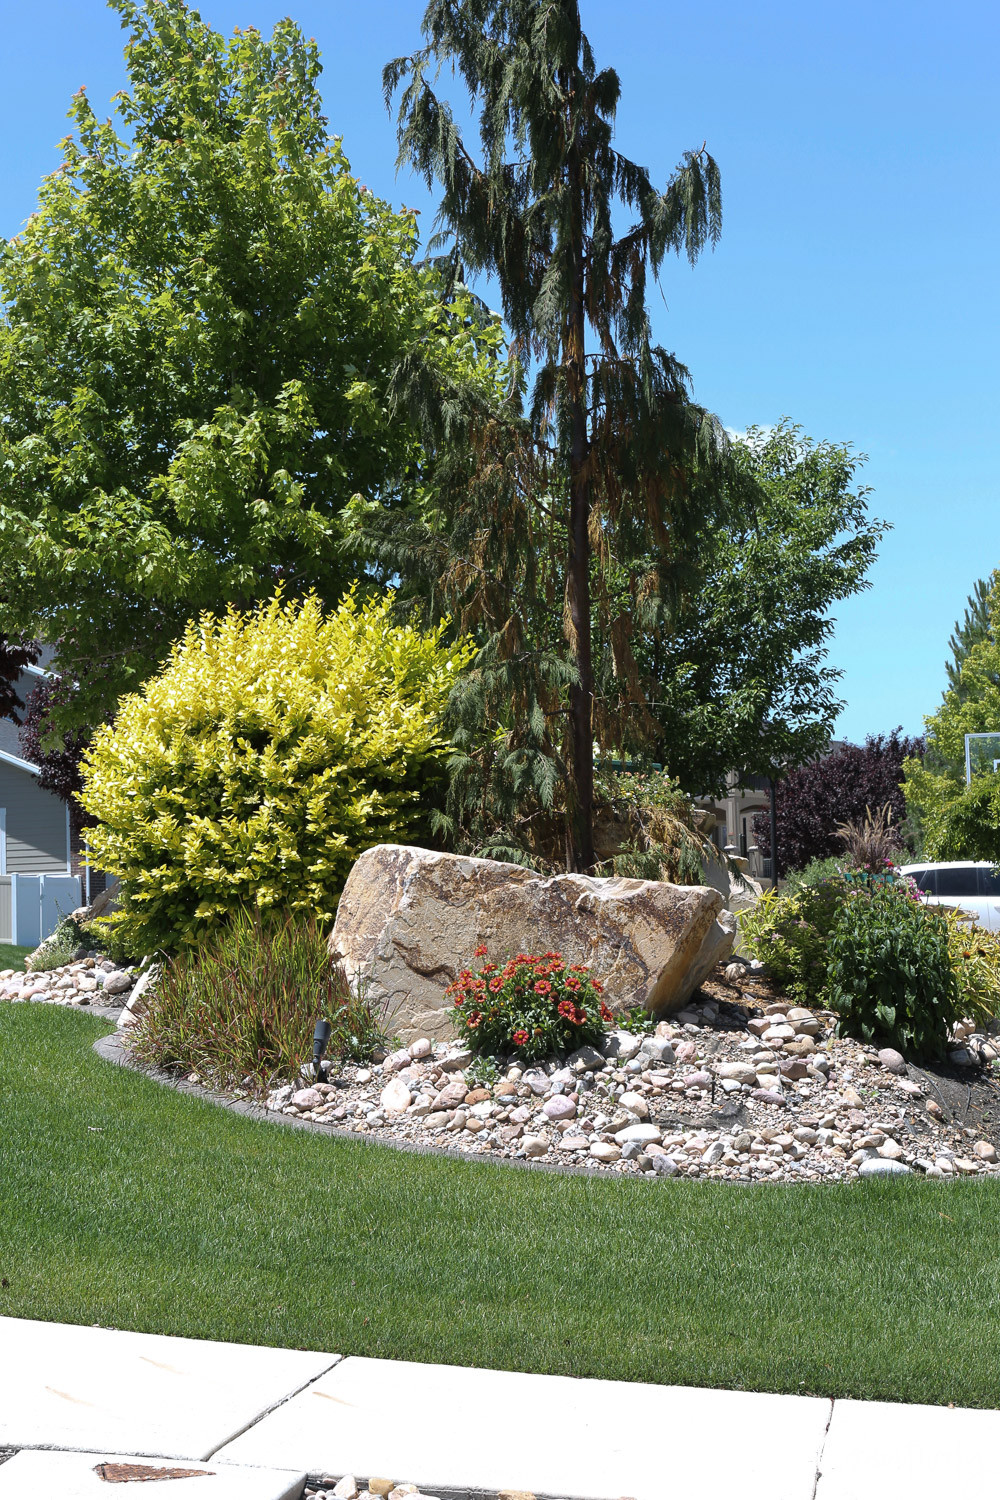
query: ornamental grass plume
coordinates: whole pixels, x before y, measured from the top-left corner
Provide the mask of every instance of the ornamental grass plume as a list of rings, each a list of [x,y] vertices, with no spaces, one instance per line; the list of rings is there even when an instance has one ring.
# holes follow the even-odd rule
[[[258,1093],[278,1082],[295,1079],[310,1056],[316,1020],[328,1019],[332,1029],[327,1049],[329,1057],[365,1059],[386,1040],[382,1015],[374,1010],[363,993],[352,989],[340,967],[330,963],[324,931],[314,922],[244,909],[219,926],[205,943],[166,962],[158,982],[149,992],[148,1007],[128,1036],[130,1049],[138,1059],[152,1066],[194,1073],[220,1087]]]

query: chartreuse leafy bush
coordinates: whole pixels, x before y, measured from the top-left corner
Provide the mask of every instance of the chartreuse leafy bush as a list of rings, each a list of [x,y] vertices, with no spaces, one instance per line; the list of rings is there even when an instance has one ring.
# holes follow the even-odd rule
[[[175,950],[202,939],[221,919],[244,907],[307,914],[321,926],[332,921],[339,892],[358,853],[376,843],[408,841],[415,833],[438,784],[448,746],[440,721],[454,682],[473,652],[468,645],[443,643],[444,624],[426,631],[394,622],[391,596],[361,602],[352,591],[327,615],[315,597],[289,602],[279,594],[256,611],[193,621],[160,673],[122,701],[114,724],[98,730],[84,760],[82,805],[98,821],[88,836],[96,862],[121,879],[122,903],[117,919],[136,951]]]
[[[951,965],[956,975],[962,1000],[962,1017],[974,1020],[978,1029],[985,1029],[994,1018],[1000,1016],[1000,935],[969,921],[968,916],[957,909],[937,908],[946,925]]]
[[[197,1072],[201,1077],[227,1090],[237,1086],[254,1093],[278,1081],[294,1080],[311,1055],[316,1020],[327,1019],[332,1027],[327,1049],[329,1057],[365,1059],[386,1039],[380,1019],[363,995],[350,987],[341,969],[330,963],[324,931],[313,921],[243,910],[221,925],[195,950],[187,949],[168,962],[149,993],[148,1007],[130,1034],[130,1048],[142,1061],[157,1067]]]
[[[502,964],[485,960],[476,973],[465,968],[446,992],[452,1002],[451,1018],[473,1052],[494,1056],[515,1055],[525,1061],[535,1061],[555,1053],[564,1053],[599,1041],[613,1021],[612,1014],[601,998],[602,987],[585,966],[567,964],[557,951],[539,955],[520,953]],[[479,947],[474,957],[487,960],[487,948]]]
[[[935,910],[923,907],[903,885],[889,883],[853,891],[843,904],[828,946],[827,997],[830,1007],[839,1015],[838,1030],[867,1042],[889,1043],[909,1055],[941,1056],[947,1044],[949,1030],[964,1014],[958,980],[951,962],[946,923]]]

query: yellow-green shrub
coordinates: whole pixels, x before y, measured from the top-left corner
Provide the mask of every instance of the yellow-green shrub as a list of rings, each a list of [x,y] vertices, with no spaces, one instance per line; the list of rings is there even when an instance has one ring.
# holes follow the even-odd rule
[[[974,923],[960,909],[934,908],[943,915],[947,925],[949,955],[959,984],[963,1017],[973,1020],[978,1028],[985,1029],[995,1017],[1000,1016],[1000,936]]]
[[[82,804],[99,822],[87,835],[97,863],[122,880],[122,922],[136,951],[193,943],[223,916],[246,905],[308,913],[318,924],[332,921],[339,892],[357,854],[376,843],[405,841],[418,824],[447,752],[440,719],[456,676],[471,656],[471,647],[442,645],[443,626],[430,632],[393,624],[390,598],[360,604],[352,593],[329,615],[314,597],[292,604],[279,595],[256,612],[193,621],[158,676],[122,701],[115,724],[100,728],[85,759]]]

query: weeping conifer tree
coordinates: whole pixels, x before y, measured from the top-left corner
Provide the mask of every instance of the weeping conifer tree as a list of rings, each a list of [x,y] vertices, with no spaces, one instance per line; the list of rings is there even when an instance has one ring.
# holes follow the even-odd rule
[[[498,283],[510,339],[511,397],[507,407],[469,425],[474,465],[446,518],[408,517],[409,540],[465,626],[478,628],[494,689],[510,694],[521,662],[534,662],[535,688],[522,703],[526,739],[519,752],[511,725],[508,770],[533,742],[537,783],[552,773],[563,777],[570,834],[566,864],[582,871],[594,867],[594,744],[627,748],[653,728],[630,642],[635,631],[659,628],[704,508],[718,505],[727,444],[716,420],[689,400],[685,367],[651,339],[646,290],[670,250],[694,260],[722,228],[719,168],[704,148],[687,152],[664,191],[613,145],[620,86],[615,71],[597,68],[575,0],[430,0],[423,21],[424,48],[385,67],[386,106],[402,86],[398,117],[399,159],[442,189],[439,223],[457,275],[487,273]],[[479,159],[467,148],[449,105],[435,93],[435,76],[444,64],[458,70],[479,113]],[[555,616],[563,653],[539,643]],[[601,694],[602,661],[615,687]],[[633,221],[618,233],[619,213]]]
[[[949,690],[956,692],[963,702],[968,693],[962,682],[962,668],[972,648],[980,642],[988,638],[991,626],[991,607],[993,590],[1000,585],[1000,570],[995,570],[987,580],[980,579],[976,581],[973,592],[968,596],[964,619],[956,622],[948,644],[953,657],[946,662],[947,686]]]

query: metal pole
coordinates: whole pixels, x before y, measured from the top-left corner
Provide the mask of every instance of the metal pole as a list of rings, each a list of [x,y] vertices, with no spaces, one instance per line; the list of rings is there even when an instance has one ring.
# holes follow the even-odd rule
[[[777,832],[776,789],[776,780],[773,775],[769,778],[770,796],[769,821],[770,827],[770,841],[772,872],[772,889],[776,891],[778,882],[778,855]]]

